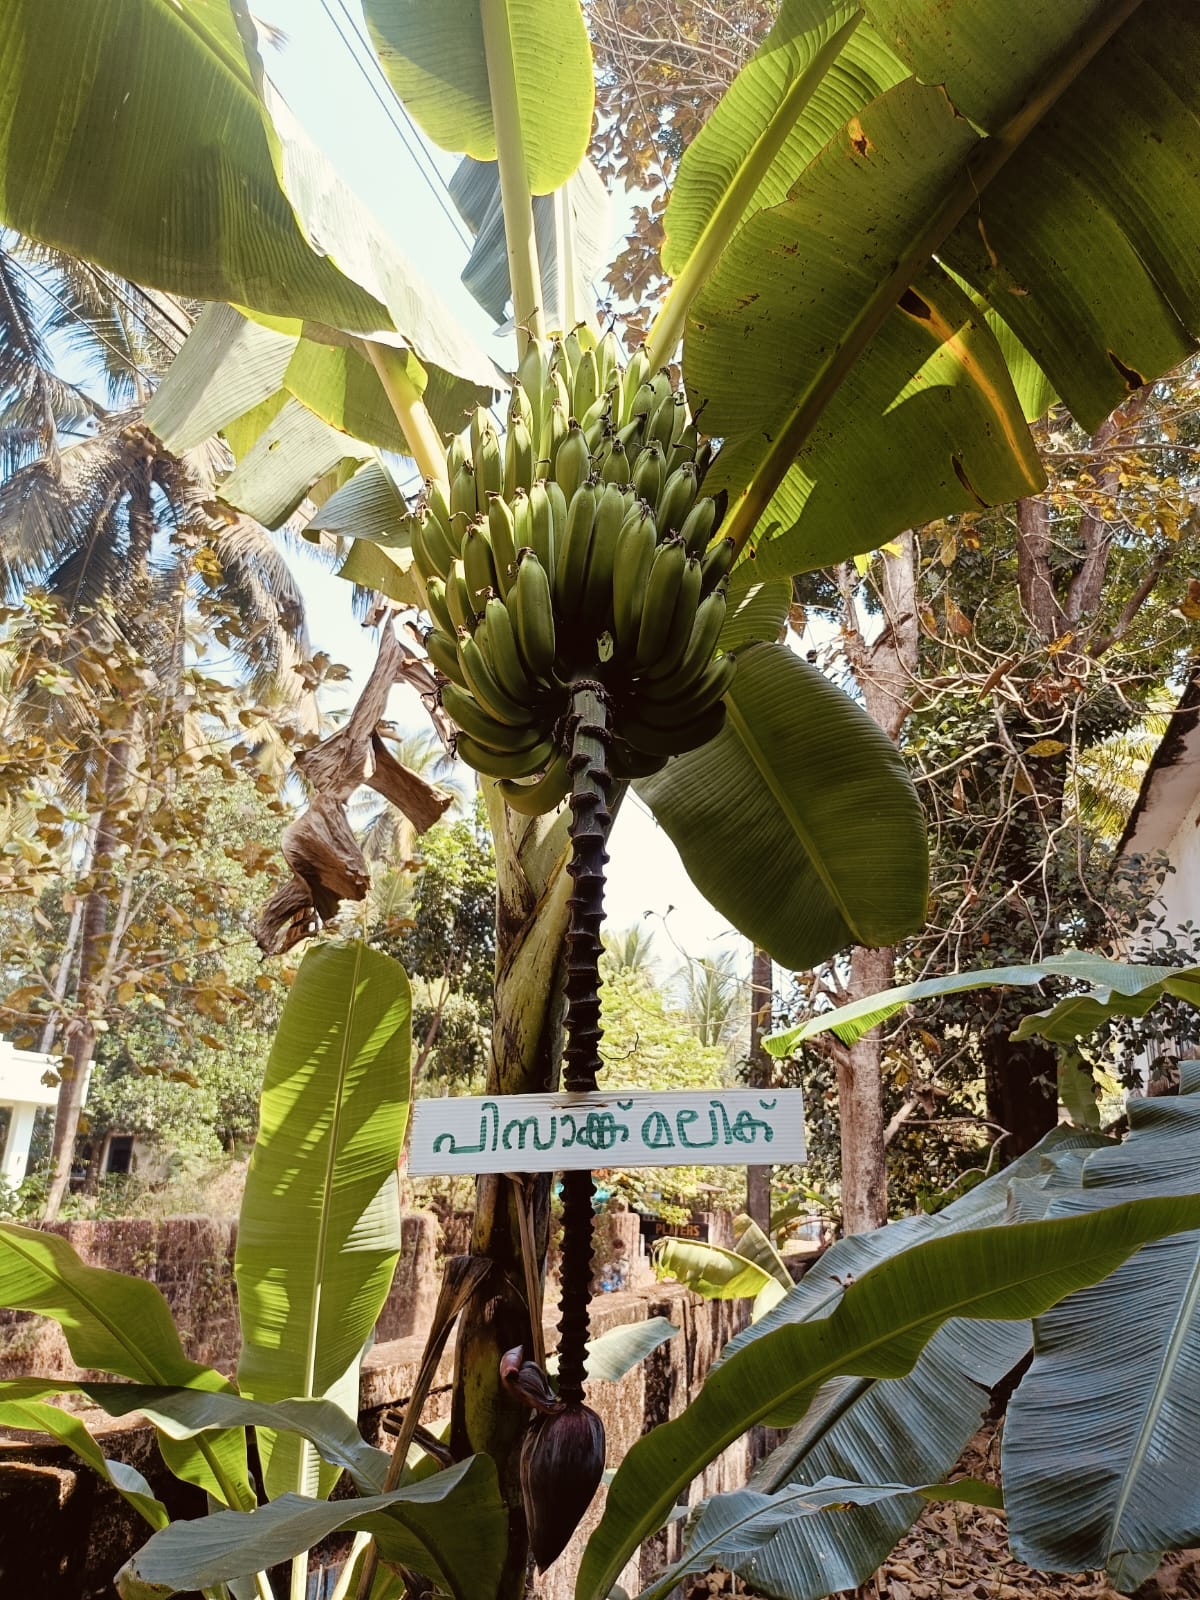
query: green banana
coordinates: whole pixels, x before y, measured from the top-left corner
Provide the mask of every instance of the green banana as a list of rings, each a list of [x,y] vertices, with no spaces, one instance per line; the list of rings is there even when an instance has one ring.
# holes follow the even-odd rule
[[[724,701],[720,699],[716,704],[693,719],[686,722],[673,721],[670,726],[658,727],[631,716],[622,717],[621,734],[636,750],[650,756],[665,756],[678,755],[706,744],[720,732],[724,724],[726,711]]]
[[[481,514],[486,512],[488,494],[503,493],[505,472],[503,451],[497,434],[489,416],[488,425],[483,431],[478,454],[475,459],[475,482],[477,501],[476,510]]]
[[[616,391],[616,399],[619,404],[620,371],[622,354],[620,344],[613,330],[609,328],[603,335],[597,344],[595,354],[598,376],[598,393],[607,393]]]
[[[656,528],[649,506],[640,501],[624,520],[619,534],[614,564],[613,591],[614,630],[619,652],[626,654],[636,649],[646,585],[657,544]]]
[[[530,706],[522,704],[503,690],[476,640],[469,635],[458,636],[458,651],[467,687],[484,710],[498,722],[506,724],[512,728],[528,728],[536,715]]]
[[[668,477],[656,506],[656,521],[663,532],[678,532],[696,500],[698,486],[693,462],[686,462]]]
[[[687,514],[679,530],[690,555],[699,558],[703,557],[717,520],[717,503],[710,497],[705,496],[696,500]]]
[[[610,766],[613,778],[622,781],[628,781],[653,775],[666,764],[667,756],[652,756],[635,749],[619,736],[613,742],[610,752]]]
[[[510,500],[518,488],[530,489],[534,478],[534,452],[532,434],[526,421],[518,415],[510,423],[504,446],[504,476],[503,487],[505,496]]]
[[[658,657],[646,665],[646,675],[649,680],[661,680],[667,678],[677,670],[689,643],[700,598],[701,572],[700,563],[692,557],[686,557],[670,622]]]
[[[726,695],[736,675],[737,664],[735,655],[723,653],[712,660],[698,681],[684,694],[652,696],[647,688],[634,707],[640,720],[648,725],[664,728],[695,721]],[[673,689],[674,685],[664,682],[656,686],[662,689]]]
[[[622,424],[629,422],[633,416],[632,402],[635,395],[650,376],[650,365],[643,345],[631,357],[621,378],[620,420]]]
[[[635,656],[637,667],[644,668],[654,665],[661,655],[669,634],[687,559],[684,546],[678,538],[671,538],[656,547],[646,584]]]
[[[531,413],[530,426],[532,431],[541,426],[542,417],[547,406],[546,396],[549,385],[549,349],[545,341],[530,338],[528,342],[518,368],[517,381],[521,389],[528,397]]]
[[[431,629],[424,637],[424,644],[429,659],[444,677],[464,688],[466,684],[459,659],[453,632],[447,634],[437,629]]]
[[[419,563],[423,553],[433,572],[445,579],[459,553],[458,547],[459,541],[446,534],[437,518],[428,515],[425,520],[414,533],[413,543],[414,557]]]
[[[631,482],[632,475],[630,459],[624,446],[614,441],[601,467],[601,476],[604,483],[626,485]]]
[[[446,460],[447,470],[447,482],[452,486],[460,469],[468,461],[466,440],[461,433],[453,436],[447,448]]]
[[[465,572],[464,563],[461,558],[454,561],[446,580],[446,591],[447,605],[456,630],[474,631],[475,617]]]
[[[513,385],[509,399],[509,425],[520,419],[523,423],[532,436],[536,418],[534,408],[529,395],[518,379]]]
[[[451,480],[450,498],[451,526],[451,539],[461,540],[467,525],[477,514],[475,469],[469,461],[465,461]]]
[[[441,699],[443,707],[454,723],[457,729],[468,734],[491,751],[501,752],[522,748],[530,742],[531,734],[528,726],[520,728],[505,724],[492,717],[470,692],[451,682],[442,686]]]
[[[529,496],[529,535],[519,541],[517,548],[532,547],[546,573],[554,571],[555,553],[555,538],[554,515],[547,484],[540,481],[534,484]]]
[[[717,648],[727,609],[725,595],[719,590],[702,599],[696,609],[690,638],[676,669],[666,681],[647,680],[646,691],[650,697],[667,693],[676,698],[686,694],[701,677],[709,665]]]
[[[676,432],[682,433],[686,409],[682,396],[668,393],[666,397],[658,402],[647,423],[647,439],[656,438],[662,446],[666,454],[676,441]]]
[[[582,429],[577,421],[573,420],[569,423],[567,434],[558,449],[553,466],[553,477],[562,489],[568,502],[589,475],[591,467],[590,452]]]
[[[647,380],[637,388],[630,399],[628,413],[629,420],[643,418],[647,427],[649,418],[656,409],[660,399],[651,383]]]
[[[449,611],[446,596],[446,587],[444,582],[439,576],[429,576],[426,583],[426,594],[429,613],[436,627],[452,639],[455,632],[455,625]]]
[[[556,465],[559,450],[569,431],[567,412],[556,404],[552,409],[538,459],[535,464],[535,473],[541,473],[544,466],[546,476],[552,476]]]
[[[582,603],[585,576],[597,504],[597,492],[590,484],[584,484],[569,497],[566,524],[561,542],[557,550],[554,584],[554,596],[557,615],[565,622],[575,622]]]
[[[666,399],[673,399],[674,393],[670,371],[666,366],[658,368],[648,381],[656,404]]]
[[[508,806],[524,815],[544,815],[557,808],[571,791],[571,781],[567,756],[561,751],[548,765],[543,775],[531,783],[518,783],[511,780],[501,780],[497,785]]]
[[[477,634],[500,688],[517,703],[526,704],[534,699],[536,691],[520,655],[513,618],[505,602],[491,598],[487,603],[484,617]]]
[[[706,596],[714,592],[731,570],[734,561],[735,549],[733,541],[727,538],[712,546],[702,558],[702,594]]]
[[[414,522],[411,537],[411,544],[414,562],[427,585],[443,575],[431,555],[425,537],[424,526],[419,519]]]
[[[632,481],[636,493],[652,507],[656,507],[666,481],[665,457],[661,444],[656,440],[652,440],[639,451],[633,467]]]
[[[573,374],[572,391],[572,413],[582,421],[601,396],[598,366],[595,351],[586,350],[581,353]]]
[[[515,575],[515,566],[518,543],[516,512],[522,506],[528,519],[528,501],[523,491],[519,491],[511,507],[506,497],[489,496],[488,515],[488,528],[500,598],[506,599]]]
[[[476,521],[468,527],[464,541],[462,558],[470,602],[474,614],[482,613],[488,596],[500,593],[499,583],[489,534],[485,523]]]
[[[613,623],[613,581],[618,540],[626,515],[625,497],[617,485],[610,483],[602,490],[597,500],[587,559],[581,608],[582,619],[590,635],[594,636],[612,628]]]
[[[556,629],[554,609],[548,575],[534,552],[527,549],[519,555],[517,577],[514,590],[516,632],[521,655],[529,675],[537,681],[552,683],[556,650]]]
[[[441,484],[432,480],[426,480],[424,486],[425,508],[429,518],[434,520],[446,541],[451,541],[451,525],[449,503]]]
[[[511,779],[529,777],[542,770],[553,756],[556,748],[553,738],[547,734],[526,747],[501,753],[488,748],[464,732],[457,737],[455,749],[458,757],[475,770],[488,776]]]

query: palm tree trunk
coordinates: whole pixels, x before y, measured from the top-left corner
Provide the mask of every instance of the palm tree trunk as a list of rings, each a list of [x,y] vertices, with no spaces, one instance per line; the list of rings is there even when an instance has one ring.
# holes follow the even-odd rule
[[[76,1137],[85,1094],[88,1068],[93,1056],[97,1031],[94,1010],[94,978],[102,963],[101,951],[106,929],[108,904],[106,894],[95,888],[86,897],[81,925],[77,997],[81,1008],[66,1024],[60,1083],[51,1148],[50,1181],[45,1202],[44,1220],[55,1221],[70,1182]],[[95,856],[100,859],[112,849],[114,832],[111,815],[105,815],[97,829]]]
[[[105,887],[93,887],[85,897],[80,922],[75,1014],[64,1025],[61,1076],[50,1155],[50,1180],[44,1208],[44,1221],[56,1220],[69,1186],[76,1138],[97,1034],[96,1023],[103,997],[96,981],[105,970],[110,897]],[[129,747],[124,742],[111,750],[105,762],[99,813],[93,827],[90,866],[93,872],[112,856],[117,842],[117,809],[124,778]],[[66,986],[58,997],[65,1000]]]

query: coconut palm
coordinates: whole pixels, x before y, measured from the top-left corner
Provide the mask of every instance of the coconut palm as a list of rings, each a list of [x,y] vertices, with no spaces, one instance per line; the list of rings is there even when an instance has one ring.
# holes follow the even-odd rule
[[[62,777],[92,813],[81,840],[81,872],[120,854],[120,820],[143,804],[142,752],[166,716],[177,722],[181,748],[203,749],[212,733],[186,709],[184,673],[211,640],[219,642],[249,695],[283,697],[295,714],[301,706],[301,680],[291,671],[305,644],[303,600],[278,543],[254,521],[216,505],[216,483],[230,463],[219,442],[179,455],[169,452],[143,422],[143,409],[188,327],[187,310],[164,296],[152,296],[51,250],[9,238],[0,254],[0,591],[11,600],[39,591],[63,623],[37,640],[45,671],[28,671],[13,714],[42,724],[67,754]],[[67,1184],[85,1077],[111,962],[115,880],[100,873],[72,924],[73,943],[61,962],[76,978],[45,1034],[59,1033],[64,1059],[47,1212],[54,1215]],[[95,683],[95,655],[111,643],[129,675],[121,715],[112,715],[112,686]],[[66,381],[55,368],[67,357],[87,371],[87,385]]]

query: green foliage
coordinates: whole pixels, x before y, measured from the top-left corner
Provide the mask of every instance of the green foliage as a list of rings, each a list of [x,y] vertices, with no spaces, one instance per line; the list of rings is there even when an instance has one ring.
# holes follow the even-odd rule
[[[601,1050],[609,1083],[658,1090],[710,1087],[729,1079],[728,1056],[722,1047],[701,1042],[692,1015],[671,1005],[655,975],[625,964],[617,966],[607,954],[602,960],[601,1017],[604,1034]],[[628,1202],[660,1215],[676,1208],[682,1221],[693,1208],[712,1209],[735,1200],[742,1180],[734,1168],[612,1169],[603,1180],[605,1187]]]
[[[267,1065],[259,1131],[249,1168],[239,1224],[235,1264],[242,1338],[237,1380],[242,1393],[253,1399],[334,1398],[350,1414],[357,1410],[359,1360],[387,1295],[401,1246],[396,1171],[406,1128],[410,1089],[411,1004],[406,976],[394,959],[358,944],[324,945],[309,951],[296,976]],[[268,1492],[330,1493],[335,1479],[294,1436],[259,1432],[259,1450]]]

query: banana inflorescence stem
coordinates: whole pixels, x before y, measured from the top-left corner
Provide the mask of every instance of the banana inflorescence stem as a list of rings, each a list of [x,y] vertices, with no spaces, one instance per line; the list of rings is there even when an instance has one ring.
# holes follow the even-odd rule
[[[602,686],[590,680],[579,680],[572,689],[570,747],[572,856],[568,869],[574,884],[569,906],[563,1087],[570,1092],[594,1091],[600,1066],[600,1028],[599,971],[607,840],[612,821],[608,803],[611,781],[608,762],[610,735],[608,699]],[[561,1398],[572,1405],[582,1402],[589,1320],[594,1188],[590,1171],[576,1171],[563,1174],[563,1241],[561,1271],[559,1386]]]

